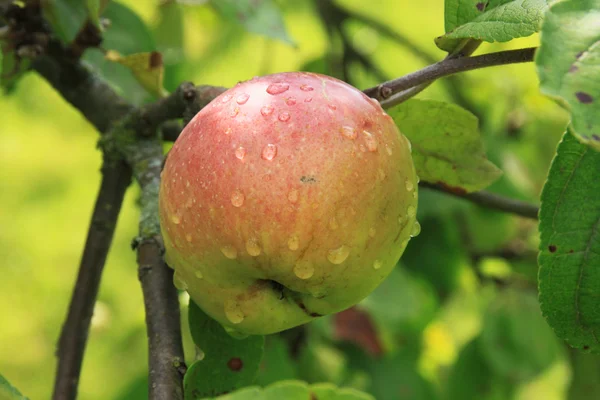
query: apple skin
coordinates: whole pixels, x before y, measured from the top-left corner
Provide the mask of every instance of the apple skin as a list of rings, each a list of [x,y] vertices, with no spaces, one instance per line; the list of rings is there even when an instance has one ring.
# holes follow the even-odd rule
[[[416,223],[417,179],[411,157],[410,144],[377,102],[346,83],[330,77],[313,73],[291,72],[255,78],[238,84],[215,99],[195,116],[185,128],[169,153],[162,175],[159,200],[161,227],[168,263],[175,271],[174,281],[179,288],[186,289],[195,303],[227,329],[242,334],[271,334],[305,323],[317,317],[341,311],[359,302],[377,287],[393,269],[404,250]]]

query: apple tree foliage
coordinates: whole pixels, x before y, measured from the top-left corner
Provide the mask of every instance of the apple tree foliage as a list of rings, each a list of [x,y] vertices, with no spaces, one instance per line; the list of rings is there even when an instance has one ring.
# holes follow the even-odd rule
[[[414,238],[391,276],[359,305],[341,313],[319,319],[305,327],[266,337],[234,338],[192,303],[189,307],[189,328],[197,351],[183,379],[185,399],[208,398],[237,400],[256,399],[503,399],[516,398],[518,387],[552,372],[558,361],[566,359],[563,341],[573,348],[569,363],[573,376],[568,399],[591,399],[600,397],[600,361],[594,354],[600,353],[600,104],[600,0],[444,0],[444,34],[431,40],[451,58],[470,56],[482,42],[505,42],[539,33],[541,38],[534,60],[541,92],[560,103],[570,115],[569,124],[558,146],[540,198],[539,227],[539,253],[537,270],[517,258],[509,267],[502,256],[480,257],[500,247],[515,228],[506,216],[468,205],[436,191],[426,192],[418,202],[423,235]],[[183,14],[198,7],[212,7],[225,24],[295,46],[296,42],[286,27],[280,2],[273,0],[193,0],[169,1],[161,5],[158,22],[151,28],[131,9],[115,0],[57,0],[41,2],[43,17],[55,36],[66,45],[73,43],[87,23],[97,27],[102,35],[102,46],[88,46],[80,59],[130,103],[141,106],[164,96],[185,78],[185,68],[180,68],[184,45]],[[436,100],[409,99],[387,110],[403,133],[410,139],[415,167],[422,182],[468,198],[487,187],[515,197],[523,197],[518,188],[500,179],[502,155],[491,139],[484,142],[480,129],[493,129],[477,123],[482,111]],[[43,43],[18,43],[3,29],[10,21],[0,19],[0,87],[9,96],[43,47]],[[464,319],[461,348],[455,362],[438,375],[429,373],[423,362],[430,341],[449,340],[442,326],[445,319]],[[471,263],[479,265],[476,276],[496,283],[475,292],[464,289],[464,280],[473,279],[464,269]],[[306,64],[306,70],[337,75],[338,71],[323,58]],[[10,399],[25,398],[0,375],[0,397]],[[377,68],[360,54],[350,54],[377,77]],[[379,23],[371,27],[383,35],[392,35]],[[1,0],[0,4],[14,3],[23,8],[28,1]],[[484,316],[479,324],[468,319],[478,313]],[[498,108],[507,106],[501,98],[497,100]],[[468,235],[469,250],[462,241]]]

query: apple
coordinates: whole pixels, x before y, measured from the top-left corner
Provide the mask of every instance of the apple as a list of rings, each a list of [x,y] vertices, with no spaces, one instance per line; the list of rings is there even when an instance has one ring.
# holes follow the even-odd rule
[[[268,334],[278,332],[351,307],[369,294],[386,278],[398,261],[411,235],[416,232],[417,179],[411,157],[410,144],[378,103],[350,85],[328,76],[302,72],[272,74],[239,83],[216,98],[190,121],[170,150],[162,175],[160,191],[160,219],[167,263],[175,270],[174,281],[179,288],[187,290],[195,303],[227,329],[242,334]]]

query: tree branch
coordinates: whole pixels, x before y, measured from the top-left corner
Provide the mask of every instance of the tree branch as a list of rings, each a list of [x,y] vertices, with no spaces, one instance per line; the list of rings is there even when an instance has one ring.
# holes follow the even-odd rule
[[[471,57],[447,58],[435,64],[426,67],[418,71],[364,90],[365,94],[378,100],[382,101],[389,98],[396,93],[403,91],[418,85],[430,82],[442,77],[452,75],[459,72],[463,72],[488,67],[516,63],[529,62],[533,60],[536,48],[526,48],[523,49],[504,51]]]
[[[102,180],[93,213],[80,265],[76,284],[72,296],[67,317],[63,326],[57,349],[58,364],[53,395],[53,399],[75,399],[87,337],[104,265],[112,240],[125,192],[131,181],[131,169],[122,162],[105,161],[102,171]]]
[[[67,316],[62,328],[57,350],[58,362],[53,395],[54,399],[75,399],[92,315],[106,259],[111,243],[124,196],[131,179],[131,170],[127,164],[111,155],[106,154],[102,172],[102,180],[95,206]],[[75,59],[56,40],[50,40],[45,54],[35,59],[31,65],[41,75],[70,103],[81,112],[86,119],[91,122],[102,135],[108,132],[113,123],[131,111],[133,107],[124,100],[106,83]]]
[[[86,119],[92,123],[101,134],[106,133],[112,124],[133,110],[133,106],[127,102],[120,96],[103,80],[67,52],[57,40],[51,40],[45,54],[35,59],[32,67],[42,76],[72,105],[81,112]]]
[[[484,207],[521,216],[523,217],[537,220],[538,218],[539,207],[533,204],[526,202],[509,198],[485,191],[481,191],[470,193],[460,193],[449,189],[444,186],[421,181],[419,184],[421,187],[441,192],[460,198],[467,200]]]
[[[162,257],[162,246],[159,246],[158,239],[144,241],[138,245],[138,277],[142,286],[146,317],[147,332],[149,343],[149,398],[158,400],[183,399],[183,389],[182,380],[186,370],[181,339],[179,304],[176,289],[173,284],[173,270],[166,266]]]
[[[173,272],[163,261],[163,248],[160,233],[158,198],[163,157],[162,142],[159,135],[152,137],[140,138],[130,145],[124,147],[123,153],[128,163],[132,166],[135,177],[141,188],[141,214],[139,228],[139,236],[134,243],[137,248],[138,276],[142,287],[146,316],[147,333],[149,342],[149,399],[160,400],[183,400],[183,386],[182,381],[186,370],[182,344],[179,305],[177,292],[173,284]],[[126,130],[119,134],[127,134],[131,121],[124,121],[123,126]],[[184,111],[185,103],[179,111]]]
[[[103,225],[112,226],[117,218],[125,189],[131,177],[131,165],[135,177],[142,188],[142,211],[138,251],[139,275],[144,295],[149,343],[149,357],[150,371],[149,390],[151,399],[183,399],[182,377],[185,370],[181,337],[178,298],[172,282],[172,273],[162,261],[162,249],[159,245],[158,208],[158,186],[162,161],[162,142],[151,133],[164,121],[182,117],[190,104],[189,88],[196,89],[190,84],[184,85],[173,95],[140,109],[136,109],[116,93],[109,85],[81,63],[56,40],[50,40],[45,54],[34,60],[33,66],[63,97],[83,114],[103,135],[102,147],[114,171],[105,174],[89,235],[71,305],[58,350],[58,370],[54,395],[55,399],[75,399],[82,359],[101,274],[115,226],[109,229]],[[113,193],[110,199],[104,198]]]

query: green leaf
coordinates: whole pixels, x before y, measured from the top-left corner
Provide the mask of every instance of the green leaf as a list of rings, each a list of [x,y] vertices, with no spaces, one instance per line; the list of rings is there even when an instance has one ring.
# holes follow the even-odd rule
[[[312,399],[325,400],[375,400],[372,396],[353,389],[343,388],[337,388],[330,384],[323,383],[312,385],[308,385],[304,382],[298,381],[281,381],[264,388],[251,387],[242,389],[238,391],[215,398],[211,398],[210,400],[291,400],[308,400]]]
[[[158,97],[161,97],[167,94],[163,86],[164,67],[161,53],[154,51],[152,52],[138,53],[126,56],[121,56],[118,52],[112,51],[108,51],[105,56],[109,60],[123,65],[129,69],[139,83],[150,93]]]
[[[557,154],[552,164],[541,198],[540,222],[539,287],[539,296],[542,312],[557,335],[568,342],[572,347],[600,352],[600,299],[598,295],[600,286],[600,195],[600,181],[597,176],[600,169],[600,154],[580,142],[572,135],[567,133],[559,145]]]
[[[156,48],[151,31],[136,13],[124,5],[111,1],[107,6],[102,16],[111,21],[110,27],[103,33],[103,48],[107,50],[113,50],[126,56],[137,53],[154,52]],[[153,98],[137,80],[133,73],[126,66],[120,65],[105,59],[103,54],[98,49],[90,49],[85,52],[83,59],[91,65],[95,71],[107,80],[121,95],[134,104],[139,105]]]
[[[437,297],[432,286],[426,281],[418,277],[412,276],[411,272],[397,266],[391,273],[372,293],[359,304],[360,308],[366,310],[371,316],[379,329],[388,332],[392,335],[421,334],[426,325],[432,320],[438,307]]]
[[[294,41],[291,39],[286,30],[282,14],[279,8],[273,0],[214,0],[210,2],[216,10],[227,20],[240,24],[249,32],[265,36],[282,41],[291,45],[295,45]]]
[[[413,400],[434,400],[438,399],[432,385],[420,375],[418,366],[419,348],[418,344],[411,343],[397,351],[381,358],[374,358],[355,347],[345,349],[345,353],[350,357],[350,365],[351,369],[366,371],[370,379],[368,390],[376,399]]]
[[[191,300],[189,306],[189,319],[190,329],[194,342],[204,354],[204,358],[194,363],[188,370],[184,378],[184,389],[186,399],[197,399],[208,396],[213,396],[228,392],[252,384],[256,377],[264,350],[264,336],[251,336],[244,339],[236,339],[229,335],[220,324],[209,317]]]
[[[486,11],[490,9],[489,1],[475,0],[445,0],[444,5],[444,12],[445,32],[449,32],[459,26],[471,21]]]
[[[486,158],[482,141],[477,126],[477,118],[469,112],[457,105],[431,100],[424,100],[412,99],[392,109],[389,113],[394,119],[400,130],[411,142],[413,159],[417,173],[421,180],[429,182],[442,184],[460,192],[470,192],[479,190],[484,188],[500,177],[501,171]]]
[[[454,219],[444,216],[421,219],[422,235],[412,238],[401,259],[401,263],[416,276],[420,276],[431,283],[440,297],[445,297],[457,288],[462,267],[466,260],[459,228]]]
[[[152,27],[158,50],[163,56],[165,71],[165,78],[164,84],[167,90],[174,91],[182,81],[178,76],[178,71],[185,60],[184,41],[184,22],[183,9],[181,5],[175,2],[162,3],[158,8],[158,17],[155,24]]]
[[[89,20],[96,26],[100,25],[99,24],[99,18],[101,7],[101,1],[99,0],[86,0],[87,11]]]
[[[30,59],[26,58],[18,58],[15,54],[13,50],[9,48],[6,42],[0,42],[1,49],[0,54],[0,86],[4,91],[5,94],[9,94],[15,89],[17,84],[21,77],[29,71],[29,67],[31,63]]]
[[[264,355],[260,367],[258,376],[256,382],[261,386],[265,386],[281,380],[294,379],[298,378],[297,367],[290,355],[285,341],[278,335],[268,335],[266,339]]]
[[[561,99],[571,111],[573,131],[581,141],[590,145],[600,151],[600,0],[572,0],[560,2],[552,6],[546,14],[541,33],[541,45],[535,57],[542,92],[547,95]]]
[[[446,34],[435,39],[436,44],[440,49],[451,52],[456,48],[458,43],[466,39],[474,39],[489,42],[505,42],[516,38],[528,36],[538,31],[545,11],[548,6],[548,0],[502,0],[490,1],[486,7],[484,1],[477,2],[471,1],[458,1],[454,0],[446,3],[446,27],[453,27]],[[478,8],[483,8],[485,12],[480,12]],[[473,10],[474,6],[477,11]]]
[[[499,293],[491,304],[485,315],[483,328],[479,342],[482,355],[495,375],[507,378],[511,382],[524,382],[532,379],[542,372],[556,361],[560,354],[561,347],[552,331],[547,325],[539,310],[539,304],[534,294],[513,290],[506,290]]]
[[[346,371],[346,359],[343,353],[334,347],[326,344],[318,340],[313,340],[309,339],[308,343],[302,347],[298,362],[299,378],[310,383],[325,382],[325,381],[337,384],[341,383]]]
[[[50,24],[55,34],[65,43],[71,43],[75,38],[77,34],[83,26],[88,16],[88,2],[80,0],[46,0],[41,2],[44,16]]]
[[[593,354],[582,353],[575,350],[571,350],[571,357],[572,381],[569,390],[568,400],[583,400],[596,399],[600,398],[600,359],[597,355]]]
[[[514,385],[510,384],[494,374],[481,353],[480,337],[465,346],[460,353],[458,359],[452,367],[447,380],[446,392],[448,400],[463,400],[467,399],[488,400],[505,400],[513,397]]]
[[[14,387],[6,380],[2,374],[0,374],[0,400],[27,400],[28,398],[24,396]]]

